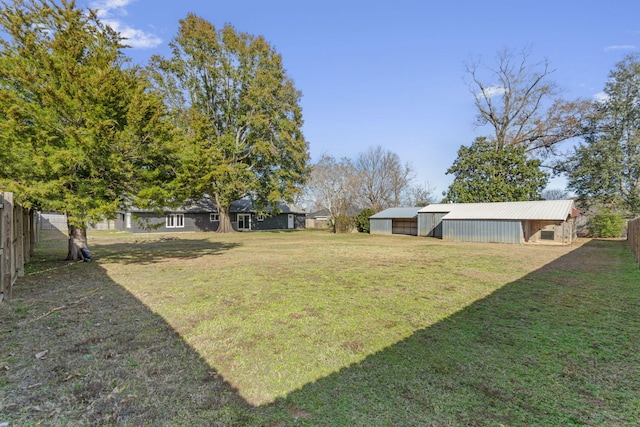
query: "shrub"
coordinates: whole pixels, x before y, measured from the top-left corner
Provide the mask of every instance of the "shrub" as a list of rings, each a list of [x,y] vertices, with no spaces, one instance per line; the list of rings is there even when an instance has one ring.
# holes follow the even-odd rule
[[[603,212],[592,217],[589,222],[589,229],[594,237],[606,238],[621,237],[626,223],[625,219],[619,214],[611,212]]]
[[[355,216],[349,216],[344,214],[340,214],[333,217],[332,223],[330,225],[335,233],[348,233],[352,231],[354,227],[355,223]]]
[[[366,233],[370,233],[370,226],[369,217],[375,214],[374,210],[369,208],[365,208],[356,216],[355,220],[355,224],[359,232]]]

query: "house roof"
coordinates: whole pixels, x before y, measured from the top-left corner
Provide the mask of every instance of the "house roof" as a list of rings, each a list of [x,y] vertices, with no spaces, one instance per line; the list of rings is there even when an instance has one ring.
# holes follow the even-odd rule
[[[575,209],[573,200],[545,200],[543,201],[503,202],[481,203],[437,204],[432,204],[420,209],[419,213],[447,213],[442,219],[483,219],[506,220],[565,220],[569,217],[579,216],[579,212]]]
[[[177,208],[166,209],[167,211],[179,213],[205,213],[218,212],[210,198],[203,198],[199,200],[187,203],[181,207]],[[232,202],[230,211],[233,213],[245,213],[256,212],[252,202],[250,199],[241,199]],[[281,213],[291,213],[304,214],[305,212],[301,209],[293,205],[286,204],[285,202],[279,202],[278,207]],[[133,206],[130,210],[132,212],[137,212],[144,211]]]
[[[369,217],[371,219],[396,219],[417,218],[418,211],[422,208],[418,207],[397,207],[395,208],[389,208]]]
[[[250,199],[240,199],[232,202],[231,207],[231,212],[240,213],[247,212],[255,212],[256,210],[253,203]],[[305,214],[305,211],[292,204],[288,204],[284,202],[278,202],[278,208],[281,213],[290,213]]]
[[[330,217],[331,215],[331,213],[329,209],[324,208],[317,211],[310,213],[307,214],[307,216],[311,218],[326,217]]]

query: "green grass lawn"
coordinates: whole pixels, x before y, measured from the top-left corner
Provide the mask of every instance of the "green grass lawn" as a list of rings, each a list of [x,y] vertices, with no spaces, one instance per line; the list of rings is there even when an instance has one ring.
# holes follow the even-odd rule
[[[498,245],[449,243],[434,239],[398,236],[338,235],[315,231],[268,233],[137,235],[103,232],[90,235],[96,262],[71,264],[57,261],[65,255],[63,240],[44,240],[26,275],[14,289],[14,301],[0,306],[0,336],[6,344],[0,351],[0,387],[19,396],[0,398],[0,422],[13,420],[16,424],[217,425],[391,426],[396,425],[640,425],[640,275],[625,241],[585,241],[572,246]],[[44,358],[36,359],[34,353],[50,350]]]

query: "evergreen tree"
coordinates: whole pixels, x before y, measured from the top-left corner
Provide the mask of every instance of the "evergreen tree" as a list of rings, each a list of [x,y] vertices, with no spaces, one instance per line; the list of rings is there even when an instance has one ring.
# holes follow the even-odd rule
[[[16,0],[11,3],[3,2],[0,18],[0,187],[16,193],[18,199],[26,206],[67,213],[69,225],[69,260],[77,260],[83,257],[81,249],[87,247],[86,224],[113,216],[128,201],[150,206],[146,201],[165,195],[158,183],[171,177],[171,171],[165,166],[165,142],[171,137],[163,124],[163,106],[160,99],[148,93],[146,83],[135,68],[127,68],[120,36],[99,21],[94,13],[79,9],[73,0],[58,3],[53,0]]]
[[[612,72],[604,90],[606,97],[601,103],[590,127],[590,131],[583,144],[579,145],[561,169],[568,174],[568,186],[578,194],[585,206],[596,204],[605,206],[616,211],[634,214],[640,213],[640,61],[638,56],[627,56]]]

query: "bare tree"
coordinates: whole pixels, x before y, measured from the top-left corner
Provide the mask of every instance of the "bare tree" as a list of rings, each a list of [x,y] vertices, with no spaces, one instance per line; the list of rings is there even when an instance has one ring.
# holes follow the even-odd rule
[[[355,164],[359,178],[360,187],[359,196],[361,205],[372,209],[378,212],[392,206],[397,206],[401,204],[403,195],[409,186],[413,178],[413,170],[409,163],[402,163],[399,156],[395,153],[384,149],[380,146],[372,147],[358,155]]]
[[[343,217],[347,217],[356,207],[356,202],[360,181],[359,175],[351,160],[347,158],[343,158],[337,161],[333,156],[323,155],[317,163],[312,166],[310,179],[307,186],[307,191],[310,197],[314,200],[316,207],[327,209],[333,219],[333,231],[336,232],[336,218]]]
[[[522,145],[526,152],[536,152],[543,155],[552,152],[556,144],[582,134],[584,121],[590,114],[593,108],[593,102],[585,100],[566,101],[558,97],[561,91],[550,76],[554,71],[546,59],[541,62],[531,63],[531,50],[525,49],[518,53],[506,49],[499,52],[496,57],[497,68],[486,67],[479,59],[467,65],[466,71],[470,78],[469,87],[474,97],[478,113],[476,124],[480,126],[491,125],[495,130],[494,141],[498,150],[507,145]],[[486,81],[485,71],[490,71]]]
[[[408,188],[405,193],[404,202],[407,206],[426,206],[432,203],[437,203],[436,192],[436,187],[432,186],[429,182],[425,182],[424,184],[420,185],[413,185]]]
[[[550,188],[542,191],[541,196],[544,200],[564,200],[568,198],[568,193],[566,190],[558,188]]]

